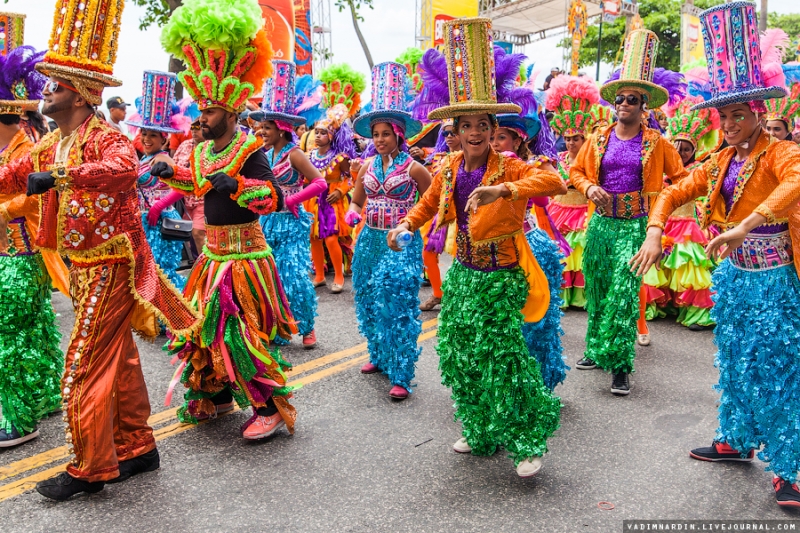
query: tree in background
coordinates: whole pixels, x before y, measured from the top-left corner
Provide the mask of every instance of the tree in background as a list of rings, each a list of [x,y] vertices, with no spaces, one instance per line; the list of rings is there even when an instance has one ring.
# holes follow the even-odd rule
[[[779,28],[784,30],[791,40],[794,48],[787,51],[785,62],[794,61],[800,61],[800,14],[785,14],[769,13],[768,18],[768,28]]]
[[[373,0],[335,0],[335,5],[340,12],[349,9],[351,15],[354,28],[371,70],[374,65],[372,57],[365,39],[360,29],[359,22],[365,22],[359,11],[363,7],[367,7],[374,10]]]

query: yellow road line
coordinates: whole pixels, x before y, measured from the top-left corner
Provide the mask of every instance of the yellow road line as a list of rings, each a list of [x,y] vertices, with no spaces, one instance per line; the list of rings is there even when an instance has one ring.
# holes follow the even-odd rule
[[[69,456],[67,446],[61,446],[15,462],[0,468],[0,480],[11,478],[53,462],[65,459]],[[13,482],[0,486],[0,502],[29,490],[39,481],[49,478],[61,472],[68,463],[63,463]],[[368,360],[368,354],[353,358],[290,382],[289,385],[307,385],[338,373]],[[366,350],[366,343],[322,357],[294,367],[294,372],[301,373]],[[174,423],[154,430],[154,438],[158,441],[194,428],[194,424]],[[176,415],[177,407],[153,414],[148,421],[151,426],[172,420]],[[437,336],[438,328],[420,334],[418,344]],[[423,323],[423,329],[438,323],[437,318]],[[314,364],[322,359],[326,362]],[[233,412],[239,411],[238,406]]]

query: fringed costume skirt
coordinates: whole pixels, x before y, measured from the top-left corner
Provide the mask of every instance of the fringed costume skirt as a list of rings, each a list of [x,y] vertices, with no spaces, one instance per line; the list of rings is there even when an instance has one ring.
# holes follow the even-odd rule
[[[547,207],[556,227],[570,246],[571,252],[564,261],[562,304],[565,308],[571,306],[585,308],[586,304],[584,274],[582,270],[583,255],[586,245],[586,229],[588,217],[588,199],[575,189],[570,189],[567,194],[554,198]]]
[[[172,385],[180,378],[187,389],[184,406],[178,412],[180,421],[194,423],[198,414],[212,415],[216,412],[211,398],[228,387],[240,407],[264,407],[271,397],[291,433],[297,413],[289,403],[292,387],[288,386],[286,372],[291,366],[272,343],[276,335],[286,338],[297,332],[271,251],[264,238],[259,221],[249,223],[229,226],[206,226],[207,242],[189,277],[184,294],[189,301],[203,311],[204,321],[201,330],[191,338],[172,338],[168,349],[181,362]]]

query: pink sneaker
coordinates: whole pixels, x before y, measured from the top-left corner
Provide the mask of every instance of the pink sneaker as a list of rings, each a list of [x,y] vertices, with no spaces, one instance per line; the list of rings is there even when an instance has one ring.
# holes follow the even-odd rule
[[[380,370],[377,366],[369,362],[367,363],[361,367],[361,373],[364,374],[371,374],[375,373],[380,372]]]
[[[256,416],[255,418],[242,433],[243,438],[250,440],[257,440],[269,437],[286,424],[278,412],[270,416]]]
[[[317,342],[315,332],[313,329],[309,334],[303,336],[303,341],[302,341],[304,349],[311,349],[315,347]]]
[[[403,387],[396,385],[390,390],[389,394],[391,398],[399,400],[403,400],[407,398],[409,394],[407,390]]]

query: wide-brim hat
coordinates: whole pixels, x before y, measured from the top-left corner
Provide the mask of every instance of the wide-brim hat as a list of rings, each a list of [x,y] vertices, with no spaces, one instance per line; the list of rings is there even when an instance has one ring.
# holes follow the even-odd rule
[[[788,93],[784,87],[776,86],[757,88],[724,94],[719,95],[696,105],[692,107],[693,110],[709,108],[719,108],[734,104],[744,104],[752,101],[767,100],[775,98],[782,98],[786,97]]]
[[[247,118],[257,122],[272,121],[280,121],[289,123],[294,126],[299,126],[306,123],[306,120],[302,117],[298,115],[293,115],[285,113],[269,112],[259,109],[260,110],[250,112]]]
[[[21,115],[29,111],[37,111],[41,100],[0,100],[0,114]]]
[[[101,73],[80,68],[51,63],[44,61],[35,66],[36,70],[49,77],[55,77],[65,79],[71,82],[82,96],[91,104],[97,106],[102,105],[102,92],[107,87],[117,87],[122,85],[122,81],[112,76]]]
[[[361,115],[355,119],[353,126],[356,133],[362,137],[368,138],[372,136],[372,128],[374,124],[381,123],[390,123],[398,125],[404,129],[406,139],[413,137],[420,133],[423,127],[421,122],[412,118],[411,114],[407,112],[391,110],[376,110]]]
[[[638,92],[647,95],[647,105],[649,109],[659,108],[669,101],[669,95],[666,89],[654,83],[636,79],[620,79],[604,84],[601,88],[601,95],[604,100],[613,104],[618,93],[624,90],[629,90]]]
[[[602,98],[612,104],[619,92],[626,90],[634,91],[647,96],[647,108],[652,109],[660,107],[669,101],[669,92],[663,87],[653,82],[658,54],[659,42],[658,36],[654,32],[644,29],[639,29],[629,32],[625,39],[622,64],[617,77],[610,79],[600,89]]]
[[[142,121],[126,121],[126,125],[139,128],[143,130],[151,130],[169,134],[179,133],[183,133],[182,130],[166,126],[160,125],[149,124]]]
[[[515,104],[505,103],[487,104],[489,103],[477,103],[473,104],[467,103],[463,104],[459,103],[446,106],[433,111],[427,116],[431,120],[440,120],[448,118],[456,118],[461,116],[483,114],[497,115],[504,114],[517,114],[521,112],[521,107]]]
[[[524,140],[526,141],[535,137],[541,129],[541,122],[536,118],[529,116],[524,117],[517,114],[499,114],[497,117],[498,123],[498,127],[508,128],[516,131],[525,133]]]

